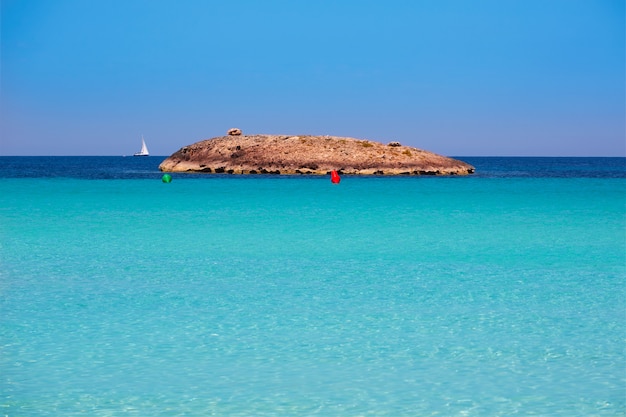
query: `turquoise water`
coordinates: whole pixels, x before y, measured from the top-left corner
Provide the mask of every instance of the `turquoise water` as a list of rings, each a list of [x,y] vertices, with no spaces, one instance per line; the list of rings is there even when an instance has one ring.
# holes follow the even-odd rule
[[[599,175],[575,175],[575,158],[546,176],[543,168],[519,168],[502,173],[500,164],[474,177],[430,178],[343,178],[340,185],[332,185],[327,177],[287,177],[175,176],[172,183],[163,185],[153,163],[127,158],[98,173],[66,176],[12,175],[0,183],[0,415],[11,416],[443,416],[617,416],[626,414],[626,177],[588,168]]]

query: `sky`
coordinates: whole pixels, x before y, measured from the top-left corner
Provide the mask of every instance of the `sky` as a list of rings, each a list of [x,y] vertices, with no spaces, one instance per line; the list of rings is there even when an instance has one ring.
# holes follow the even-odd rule
[[[169,155],[182,147],[204,139],[224,135],[229,128],[241,128],[244,134],[335,135],[386,142],[393,141],[449,156],[626,156],[626,111],[625,0],[134,0],[1,0],[0,113],[0,155],[129,155],[139,150],[143,134],[152,155]]]

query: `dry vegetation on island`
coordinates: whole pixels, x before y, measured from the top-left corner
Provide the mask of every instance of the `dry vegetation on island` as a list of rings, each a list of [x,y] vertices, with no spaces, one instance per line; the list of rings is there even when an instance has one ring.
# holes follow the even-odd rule
[[[240,129],[231,129],[228,135],[201,141],[182,148],[163,161],[158,168],[165,172],[194,172],[244,174],[324,175],[336,170],[343,174],[358,175],[466,175],[474,172],[474,167],[464,162],[413,147],[403,146],[397,142],[386,144],[373,141],[332,136],[290,135],[242,135]]]

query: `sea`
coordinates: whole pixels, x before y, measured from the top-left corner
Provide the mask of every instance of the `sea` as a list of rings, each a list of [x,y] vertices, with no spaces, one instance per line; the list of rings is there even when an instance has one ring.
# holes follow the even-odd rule
[[[457,157],[477,167],[470,176],[343,177],[334,185],[328,176],[173,174],[171,183],[164,183],[158,165],[165,157],[4,157],[0,157],[0,417],[71,416],[411,417],[436,416],[625,416],[626,408],[626,158]]]

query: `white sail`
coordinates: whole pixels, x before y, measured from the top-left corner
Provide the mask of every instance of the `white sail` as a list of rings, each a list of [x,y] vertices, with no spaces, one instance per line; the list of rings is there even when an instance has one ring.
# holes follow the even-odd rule
[[[142,146],[140,151],[134,154],[134,156],[149,156],[149,152],[143,136],[142,137]]]

